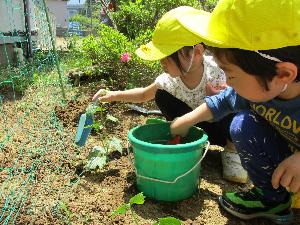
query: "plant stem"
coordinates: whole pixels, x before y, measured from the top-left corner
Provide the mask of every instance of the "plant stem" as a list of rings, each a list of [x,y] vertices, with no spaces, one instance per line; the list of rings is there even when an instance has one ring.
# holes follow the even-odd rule
[[[138,221],[137,220],[135,212],[133,211],[131,207],[130,208],[131,214],[135,223],[135,225],[139,225]]]

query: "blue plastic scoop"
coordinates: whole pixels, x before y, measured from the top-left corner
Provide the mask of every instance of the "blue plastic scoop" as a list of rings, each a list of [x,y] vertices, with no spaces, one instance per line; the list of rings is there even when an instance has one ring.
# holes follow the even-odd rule
[[[76,134],[75,139],[75,144],[81,147],[85,145],[89,135],[92,129],[93,121],[93,117],[96,107],[96,105],[92,103],[92,104],[89,105],[86,110],[86,113],[82,114],[80,117]]]

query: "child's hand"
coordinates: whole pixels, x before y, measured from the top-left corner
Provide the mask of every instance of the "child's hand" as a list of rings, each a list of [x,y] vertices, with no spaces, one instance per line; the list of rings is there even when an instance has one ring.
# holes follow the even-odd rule
[[[281,185],[284,187],[289,189],[289,191],[296,193],[296,192],[300,192],[300,152],[297,152],[280,163],[276,169],[275,170],[272,177],[272,184],[275,189],[276,189]]]
[[[212,83],[207,83],[206,88],[206,95],[208,96],[212,96],[217,94],[222,90],[223,90],[228,87],[227,84],[221,84],[218,88],[214,88],[211,84]]]
[[[190,127],[186,126],[185,121],[184,123],[184,119],[183,117],[179,117],[174,119],[170,126],[171,134],[174,136],[178,136],[185,137],[188,133]]]
[[[95,95],[93,96],[92,101],[96,101],[97,100],[101,97],[106,95],[108,91],[104,89],[99,89]]]
[[[115,94],[114,93],[116,92],[112,91],[110,91],[103,89],[101,89],[93,96],[92,101],[94,101],[98,100],[104,102],[109,102],[113,101],[113,98]]]

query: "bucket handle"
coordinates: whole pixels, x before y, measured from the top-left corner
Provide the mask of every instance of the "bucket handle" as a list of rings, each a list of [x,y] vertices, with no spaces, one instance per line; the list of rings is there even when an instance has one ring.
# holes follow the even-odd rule
[[[205,150],[202,156],[198,162],[190,169],[184,173],[178,176],[172,181],[167,181],[158,179],[145,176],[138,174],[137,170],[133,163],[129,153],[129,140],[127,143],[127,148],[128,156],[130,163],[134,166],[136,175],[137,177],[148,180],[153,181],[169,184],[174,184],[181,178],[189,174],[190,173],[203,161],[204,157],[205,157],[210,145],[210,143],[208,140],[206,143]]]

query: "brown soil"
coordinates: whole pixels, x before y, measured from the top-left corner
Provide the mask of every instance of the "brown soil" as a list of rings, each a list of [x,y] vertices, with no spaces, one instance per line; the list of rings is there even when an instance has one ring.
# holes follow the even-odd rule
[[[92,95],[98,89],[94,86],[90,87],[80,87],[78,91],[79,95],[75,100],[69,100],[65,106],[55,106],[56,115],[62,123],[63,128],[63,143],[49,152],[43,159],[43,165],[36,180],[39,181],[31,191],[31,197],[25,202],[25,209],[20,211],[16,224],[98,224],[102,225],[121,224],[134,224],[130,212],[113,218],[110,213],[118,207],[128,201],[131,197],[138,193],[135,183],[136,179],[133,166],[130,162],[126,150],[122,154],[115,152],[109,155],[109,162],[103,169],[92,172],[84,172],[81,167],[88,153],[95,145],[100,145],[100,138],[94,131],[83,148],[76,147],[73,142],[80,114],[84,112]],[[242,221],[230,215],[220,208],[218,204],[218,198],[223,192],[246,189],[250,184],[243,185],[225,181],[222,177],[222,167],[220,155],[222,148],[213,145],[202,164],[201,181],[198,192],[188,199],[172,203],[162,202],[147,198],[143,205],[134,206],[133,210],[137,215],[139,224],[151,224],[163,217],[172,216],[181,220],[183,224],[217,224],[244,225],[248,224],[269,225],[269,221],[263,219],[247,221]],[[129,110],[124,103],[113,103],[108,106],[109,113],[119,119],[119,123],[110,125],[108,129],[110,136],[116,136],[124,141],[122,145],[126,146],[127,140],[127,133],[129,129],[145,122],[148,117]],[[1,184],[7,177],[7,173],[4,169],[0,175]],[[9,158],[2,154],[0,159],[5,165],[9,163]],[[59,202],[68,207],[68,211],[56,207]],[[295,210],[296,216],[296,224],[300,224],[300,212]],[[10,150],[15,146],[8,146],[3,153],[7,154],[15,152]],[[51,130],[51,138],[55,139],[57,131]],[[154,107],[153,102],[142,106],[150,108]],[[65,151],[67,157],[61,157],[61,149]],[[33,199],[37,200],[34,208],[30,203]],[[26,205],[31,205],[31,210],[26,209]],[[40,134],[45,136],[50,135],[45,132]],[[36,157],[32,156],[32,162]],[[21,139],[26,137],[15,137]],[[56,169],[60,167],[60,172]]]

